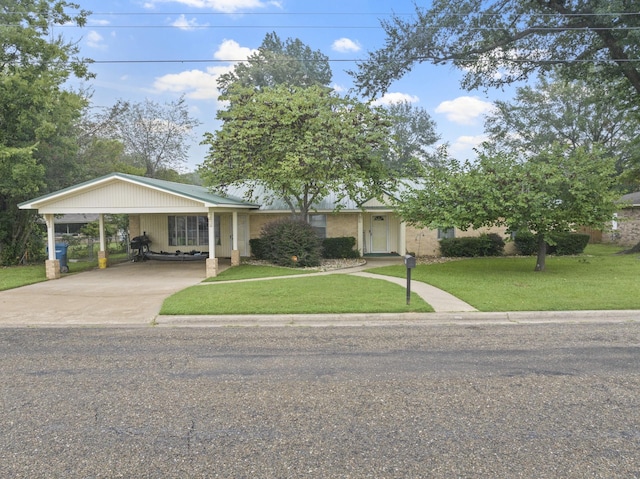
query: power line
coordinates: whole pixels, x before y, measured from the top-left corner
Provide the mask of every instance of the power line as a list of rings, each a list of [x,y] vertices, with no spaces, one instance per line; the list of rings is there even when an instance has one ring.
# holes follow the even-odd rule
[[[241,59],[158,59],[136,60],[91,60],[91,64],[162,64],[173,63],[177,64],[192,63],[232,63],[247,62],[246,58]],[[529,62],[554,64],[561,63],[580,63],[584,64],[591,63],[633,63],[640,62],[640,59],[560,59],[538,60],[511,58],[498,58],[494,61],[501,61],[507,63],[525,63]],[[367,59],[328,59],[327,62],[338,63],[363,62]],[[486,60],[482,58],[471,58],[469,59],[455,59],[454,61],[471,62],[485,62]],[[435,61],[431,58],[426,58],[416,57],[411,61]],[[297,59],[279,60],[283,62]],[[306,62],[313,62],[314,60],[303,60]],[[441,63],[447,63],[454,60],[449,60]],[[315,60],[317,61],[326,61],[324,60]]]

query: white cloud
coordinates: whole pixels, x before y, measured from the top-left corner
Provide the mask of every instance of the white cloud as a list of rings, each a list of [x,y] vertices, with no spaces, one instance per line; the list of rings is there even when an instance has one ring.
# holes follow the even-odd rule
[[[219,93],[217,86],[217,80],[219,76],[232,70],[235,62],[243,60],[252,54],[255,50],[240,46],[235,40],[224,40],[214,54],[214,58],[221,60],[228,61],[228,65],[208,67],[205,71],[196,69],[174,74],[169,74],[156,78],[154,82],[153,87],[156,92],[167,92],[184,93],[187,98],[202,100],[218,99]]]
[[[487,135],[477,135],[473,136],[460,136],[450,145],[449,151],[451,155],[459,159],[463,159],[463,157],[476,156],[472,149],[479,147],[483,142],[488,140]]]
[[[357,52],[361,50],[361,47],[359,43],[348,38],[344,37],[334,41],[332,45],[332,50],[343,53],[346,52]]]
[[[411,103],[415,103],[419,102],[419,97],[412,95],[404,93],[396,92],[390,92],[392,93],[387,93],[382,97],[378,99],[373,102],[374,105],[388,105],[401,103],[406,102]]]
[[[448,120],[458,124],[469,125],[475,124],[477,119],[483,115],[488,113],[494,108],[492,103],[482,100],[477,97],[464,96],[451,100],[445,101],[439,104],[435,110],[436,113],[441,113],[445,114]]]
[[[241,47],[239,43],[233,40],[224,39],[217,50],[214,54],[214,59],[232,62],[236,62],[245,60],[252,54],[257,52],[257,50],[246,47]]]
[[[333,91],[334,91],[338,93],[346,91],[346,88],[341,85],[335,83],[332,85]]]
[[[87,35],[86,39],[88,47],[99,49],[106,49],[107,45],[104,43],[104,39],[99,33],[92,29]]]
[[[202,25],[198,24],[197,19],[193,18],[189,21],[186,17],[185,14],[181,14],[171,25],[178,28],[185,30],[191,30],[203,26],[207,26],[207,24]]]
[[[150,9],[161,3],[175,3],[194,8],[208,9],[225,13],[235,13],[251,9],[264,8],[271,5],[280,7],[280,2],[257,0],[149,0],[143,6]]]

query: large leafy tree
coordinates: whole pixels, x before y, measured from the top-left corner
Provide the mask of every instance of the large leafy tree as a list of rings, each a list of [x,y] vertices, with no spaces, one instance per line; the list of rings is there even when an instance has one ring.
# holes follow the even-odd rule
[[[396,177],[412,177],[420,174],[423,165],[436,165],[439,160],[433,145],[441,138],[436,132],[435,123],[426,110],[422,108],[413,106],[408,102],[398,102],[385,107],[391,119],[389,148],[383,152],[383,161],[389,169],[391,174]]]
[[[595,151],[588,151],[583,148],[571,149],[557,145],[523,162],[515,156],[502,153],[482,154],[475,163],[450,161],[443,167],[426,169],[420,188],[411,190],[403,194],[397,206],[402,217],[411,224],[433,228],[457,227],[463,230],[482,227],[505,226],[511,231],[532,231],[537,237],[538,250],[535,271],[545,270],[546,244],[553,242],[552,233],[569,231],[579,225],[600,228],[613,217],[617,196],[610,191],[614,180],[614,160]]]
[[[207,134],[203,143],[209,145],[210,152],[199,170],[205,184],[224,191],[231,186],[246,188],[246,198],[253,201],[285,200],[293,214],[306,218],[314,203],[333,191],[360,201],[381,194],[386,171],[379,156],[374,153],[383,149],[387,136],[388,121],[383,111],[349,98],[342,98],[327,88],[319,86],[302,87],[289,85],[280,85],[258,89],[235,84],[222,99],[229,101],[230,107],[217,113],[224,125],[216,132]]]
[[[74,159],[77,147],[75,142],[76,124],[87,102],[82,95],[64,90],[63,85],[71,75],[86,79],[91,76],[87,69],[88,60],[78,58],[78,47],[52,32],[53,26],[74,23],[82,27],[85,23],[88,13],[71,2],[39,0],[5,0],[0,8],[0,42],[2,46],[0,53],[0,264],[12,264],[22,256],[35,224],[35,212],[18,211],[17,204],[35,195],[66,186],[76,178]]]
[[[623,79],[623,90],[634,89],[633,103],[640,104],[640,18],[637,2],[626,0],[434,0],[430,8],[416,7],[416,17],[408,21],[397,15],[382,24],[387,34],[385,47],[371,53],[354,74],[358,87],[369,96],[385,91],[394,80],[400,78],[416,64],[423,62],[439,63],[450,62],[465,71],[463,86],[469,89],[481,87],[499,87],[527,78],[531,73],[557,68],[569,78],[579,78],[593,72],[594,64],[598,66],[597,73],[604,82]]]
[[[189,148],[188,141],[196,127],[201,123],[192,117],[183,96],[179,99],[163,104],[147,99],[139,103],[120,100],[110,109],[106,113],[102,120],[105,137],[121,142],[124,147],[124,154],[132,166],[143,169],[145,176],[157,178],[170,170],[179,168],[187,161]]]
[[[488,115],[485,127],[492,143],[500,149],[525,154],[537,154],[547,149],[553,142],[561,142],[573,149],[582,147],[586,149],[603,148],[617,160],[618,173],[627,172],[629,183],[634,184],[632,176],[637,176],[640,163],[640,145],[636,140],[640,135],[640,123],[639,108],[629,108],[626,104],[626,96],[621,96],[618,85],[623,80],[618,80],[608,87],[597,83],[593,77],[569,81],[557,75],[548,77],[542,76],[535,86],[519,87],[512,101],[497,101],[493,112]]]
[[[315,51],[298,39],[288,39],[284,41],[274,32],[267,34],[257,52],[251,55],[246,62],[239,63],[232,72],[222,75],[218,80],[218,86],[222,94],[226,94],[231,86],[236,84],[261,88],[283,84],[305,87],[316,85],[330,85],[332,74],[328,57],[319,51]]]

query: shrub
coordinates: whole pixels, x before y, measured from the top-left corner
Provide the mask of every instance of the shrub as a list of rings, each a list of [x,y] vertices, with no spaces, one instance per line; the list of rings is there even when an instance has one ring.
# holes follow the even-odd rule
[[[329,259],[356,258],[360,256],[359,251],[355,250],[356,240],[354,237],[340,237],[336,238],[327,238],[322,241],[322,245],[323,257]]]
[[[518,231],[515,235],[514,242],[517,250],[519,254],[528,256],[537,254],[538,249],[537,240],[536,236],[532,233],[528,231]]]
[[[589,235],[576,233],[564,232],[556,232],[551,235],[553,244],[547,243],[547,254],[566,255],[573,255],[583,253],[589,241]],[[537,239],[533,233],[526,231],[516,233],[515,244],[520,254],[525,255],[536,255],[538,250]]]
[[[554,233],[552,236],[555,245],[548,245],[547,248],[548,253],[559,255],[574,255],[583,253],[588,243],[590,238],[588,234],[570,233]]]
[[[320,266],[322,247],[320,239],[313,228],[306,222],[293,219],[285,219],[270,223],[264,226],[260,236],[261,241],[259,246],[260,254],[267,260],[280,266],[295,267]]]
[[[440,242],[440,251],[443,256],[448,257],[466,257],[489,256],[499,256],[503,254],[505,242],[498,234],[483,234],[476,237],[444,238]]]
[[[249,240],[250,247],[252,256],[258,260],[267,260],[264,246],[264,242],[262,238],[255,238]]]

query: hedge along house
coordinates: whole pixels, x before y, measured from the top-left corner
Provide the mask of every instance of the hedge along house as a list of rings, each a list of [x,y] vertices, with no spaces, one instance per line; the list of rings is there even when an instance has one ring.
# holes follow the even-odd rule
[[[20,209],[35,209],[44,217],[47,229],[48,258],[46,262],[46,275],[48,279],[60,278],[60,264],[55,255],[55,228],[56,216],[67,214],[97,214],[100,226],[100,243],[99,258],[106,261],[108,255],[104,227],[104,214],[129,214],[129,226],[131,238],[146,232],[151,240],[153,249],[171,252],[194,250],[205,250],[208,254],[205,264],[207,277],[216,276],[218,268],[218,257],[230,257],[233,265],[239,264],[241,252],[248,252],[248,213],[260,206],[235,198],[213,194],[205,187],[177,183],[118,173],[114,173],[55,192],[20,204]]]
[[[21,209],[36,209],[46,219],[49,255],[46,265],[47,279],[60,278],[60,264],[55,255],[55,225],[57,216],[67,214],[97,214],[100,225],[100,245],[99,258],[106,261],[108,255],[104,227],[104,214],[129,214],[129,232],[131,237],[147,234],[151,240],[151,250],[170,252],[196,250],[207,250],[205,277],[217,276],[219,258],[230,258],[232,266],[239,265],[241,257],[247,257],[251,254],[249,240],[260,236],[263,225],[281,218],[290,217],[292,213],[283,200],[261,205],[241,199],[244,192],[240,189],[231,191],[225,196],[215,194],[205,187],[178,183],[119,173],[109,175],[70,187],[20,204]],[[372,199],[360,205],[349,199],[339,199],[335,193],[314,204],[308,220],[322,238],[351,237],[356,238],[356,248],[362,256],[414,254],[420,256],[439,256],[439,240],[446,237],[461,236],[474,236],[484,232],[505,233],[496,229],[460,231],[452,229],[442,230],[419,229],[404,223],[395,212],[389,199]]]

